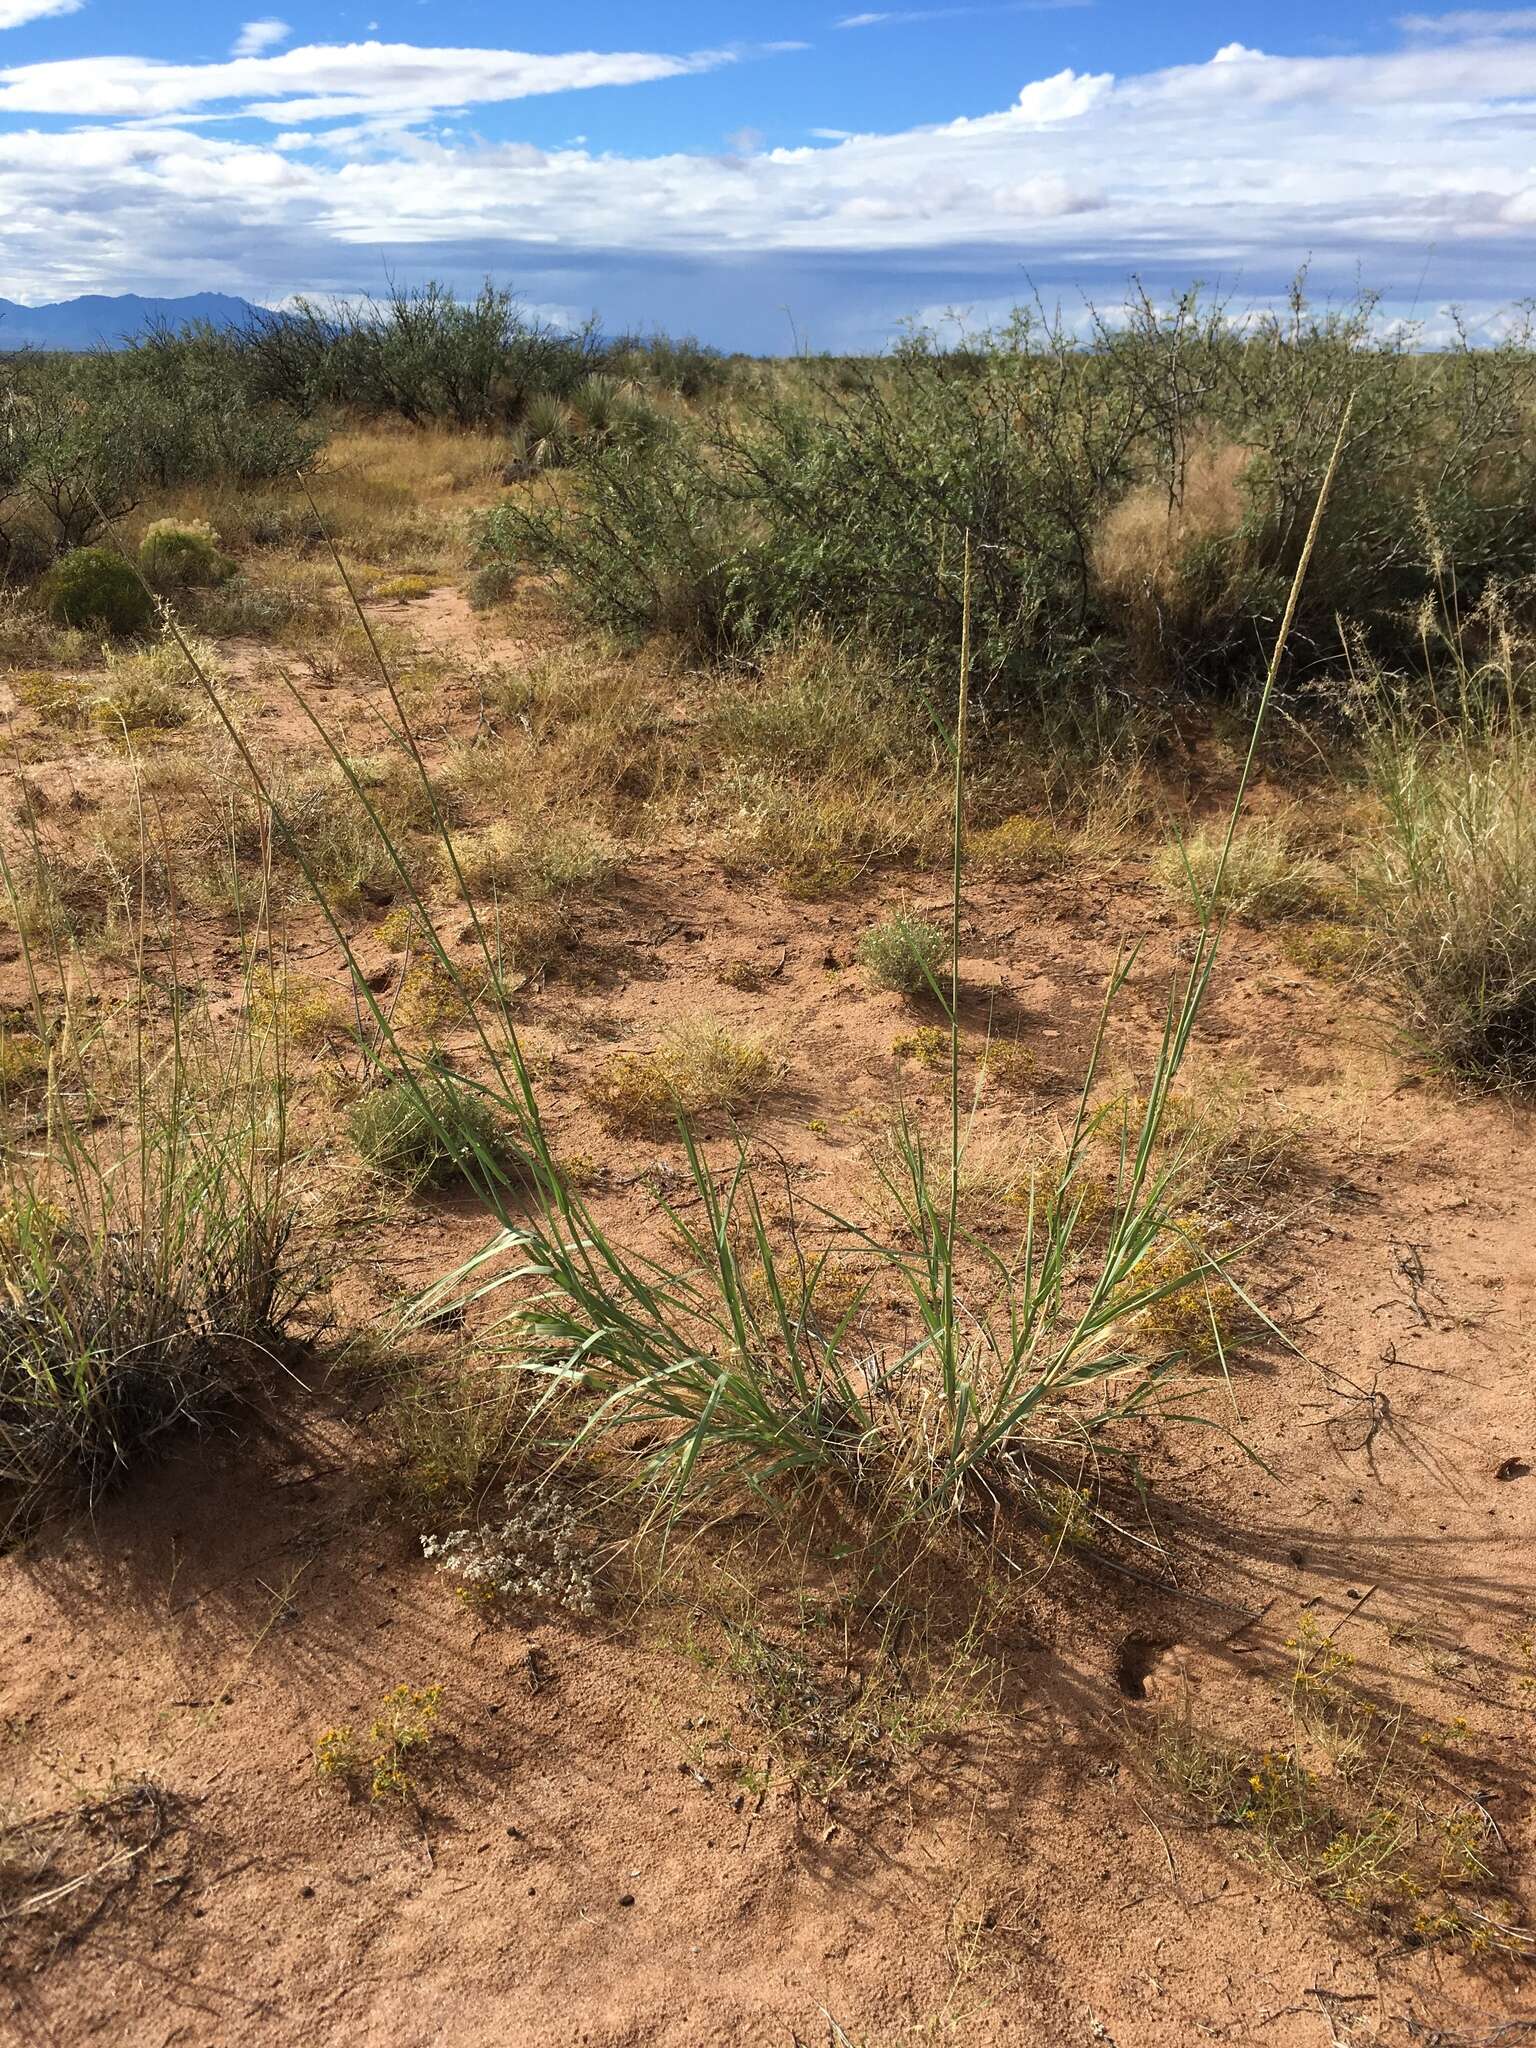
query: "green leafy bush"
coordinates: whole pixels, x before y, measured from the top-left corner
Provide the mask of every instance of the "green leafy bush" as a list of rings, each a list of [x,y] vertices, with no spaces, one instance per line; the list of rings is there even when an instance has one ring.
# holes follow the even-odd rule
[[[49,615],[59,624],[80,628],[96,628],[121,637],[146,630],[154,615],[153,600],[130,564],[106,547],[86,547],[72,550],[44,577],[40,591]]]
[[[470,578],[467,590],[468,601],[471,609],[477,612],[485,612],[510,601],[515,594],[517,585],[517,571],[510,563],[494,561],[484,564],[475,570]]]
[[[802,364],[726,409],[578,438],[566,457],[576,485],[548,502],[506,504],[489,514],[481,536],[487,556],[548,567],[579,617],[631,639],[669,633],[710,654],[747,654],[809,622],[871,637],[890,661],[925,681],[953,679],[962,636],[967,553],[974,682],[1045,703],[1063,686],[1233,687],[1255,676],[1281,610],[1345,402],[1354,404],[1333,504],[1287,647],[1287,676],[1295,679],[1336,660],[1340,616],[1358,623],[1387,655],[1412,647],[1417,611],[1450,558],[1467,599],[1499,583],[1529,605],[1536,596],[1536,529],[1527,518],[1536,453],[1527,425],[1536,377],[1528,327],[1493,351],[1459,338],[1433,355],[1416,351],[1412,335],[1378,326],[1374,299],[1317,314],[1297,286],[1287,314],[1242,323],[1192,294],[1163,309],[1143,297],[1083,338],[1030,308],[957,350],[918,332],[883,362]]]
[[[146,578],[158,588],[174,589],[211,587],[225,581],[233,573],[235,564],[220,551],[213,529],[205,523],[161,519],[147,529],[140,544],[139,563]]]

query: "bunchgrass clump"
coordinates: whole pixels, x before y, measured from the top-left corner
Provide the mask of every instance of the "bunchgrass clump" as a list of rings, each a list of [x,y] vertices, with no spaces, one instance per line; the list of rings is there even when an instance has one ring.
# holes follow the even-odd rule
[[[1069,848],[1061,833],[1048,820],[1017,812],[993,826],[972,833],[967,845],[968,860],[977,871],[1013,882],[1032,880],[1059,869],[1069,857]]]
[[[1174,897],[1188,903],[1197,917],[1232,915],[1252,924],[1292,919],[1323,911],[1338,899],[1338,885],[1326,863],[1300,845],[1293,824],[1283,817],[1251,818],[1238,829],[1227,849],[1225,827],[1204,827],[1165,846],[1155,862],[1155,876]],[[1219,902],[1211,898],[1218,870],[1223,874]]]
[[[943,972],[949,939],[942,927],[901,910],[885,918],[862,934],[856,946],[856,960],[866,970],[876,986],[911,997],[934,991]]]
[[[1372,770],[1388,827],[1368,884],[1383,971],[1396,994],[1405,1037],[1452,1075],[1478,1084],[1536,1085],[1536,728],[1525,705],[1526,677],[1513,673],[1514,656],[1506,649],[1498,664],[1477,671],[1461,665],[1456,709],[1433,720],[1396,706],[1380,719],[1373,739]]]
[[[515,564],[499,561],[482,563],[471,575],[467,588],[468,601],[472,612],[484,613],[511,602],[516,595],[519,578]]]
[[[712,1019],[700,1019],[679,1027],[651,1055],[617,1054],[603,1063],[589,1086],[588,1097],[608,1128],[622,1135],[664,1136],[676,1128],[679,1119],[694,1120],[712,1112],[739,1115],[751,1109],[772,1085],[780,1066],[772,1051],[760,1040],[738,1037]]]
[[[5,1150],[0,1181],[0,1515],[23,1527],[48,1511],[86,1501],[137,1469],[160,1440],[227,1407],[282,1347],[309,1292],[308,1259],[299,1255],[282,1048],[265,1034],[230,1033],[195,1008],[186,990],[172,994],[175,1016],[157,1015],[141,989],[142,1023],[126,1045],[102,1033],[65,1032],[30,1083],[45,1090],[50,1142],[45,1156],[30,1144]],[[118,1101],[125,1093],[135,1112],[125,1128]]]
[[[509,1123],[485,1092],[442,1067],[432,1067],[418,1075],[408,1072],[383,1080],[359,1098],[349,1114],[350,1136],[362,1160],[377,1173],[413,1189],[445,1189],[467,1181],[475,1185],[488,1178],[502,1182],[519,1171],[521,1160]]]
[[[610,841],[584,826],[556,820],[528,828],[497,823],[455,837],[450,874],[472,898],[511,898],[534,902],[563,900],[600,890],[618,870],[618,856]]]

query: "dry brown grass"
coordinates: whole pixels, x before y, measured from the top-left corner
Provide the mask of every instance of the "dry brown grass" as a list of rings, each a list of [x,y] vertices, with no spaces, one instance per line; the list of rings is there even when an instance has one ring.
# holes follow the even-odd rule
[[[1194,447],[1186,466],[1182,494],[1171,500],[1167,490],[1152,484],[1133,490],[1112,509],[1101,528],[1094,548],[1094,567],[1101,585],[1109,594],[1134,607],[1176,604],[1181,598],[1185,565],[1190,549],[1199,542],[1237,534],[1243,519],[1242,477],[1250,459],[1249,451],[1228,443],[1209,442]]]
[[[740,1114],[752,1109],[772,1085],[781,1069],[777,1056],[762,1040],[738,1037],[713,1019],[699,1018],[680,1026],[651,1055],[617,1054],[605,1061],[588,1086],[588,1098],[606,1126],[619,1135],[661,1137],[674,1130],[679,1117],[692,1120],[710,1112]]]
[[[1217,915],[1233,915],[1251,923],[1286,920],[1335,910],[1349,901],[1341,873],[1309,849],[1310,825],[1294,805],[1272,815],[1251,817],[1234,836],[1222,871],[1226,827],[1202,826],[1181,839],[1172,840],[1161,850],[1153,866],[1156,879],[1197,918],[1210,905],[1217,878],[1221,874],[1221,897],[1214,907]]]

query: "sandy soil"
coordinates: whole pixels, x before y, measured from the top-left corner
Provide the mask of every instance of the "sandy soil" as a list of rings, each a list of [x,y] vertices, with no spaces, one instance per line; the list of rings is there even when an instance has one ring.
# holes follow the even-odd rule
[[[262,1421],[187,1443],[95,1513],[0,1561],[0,1795],[15,1822],[51,1815],[48,1908],[0,1925],[0,2035],[21,2042],[471,2044],[973,2044],[1457,2048],[1536,2035],[1531,1966],[1412,1946],[1256,1868],[1229,1831],[1192,1826],[1156,1796],[1135,1762],[1153,1715],[1180,1711],[1262,1745],[1277,1729],[1295,1631],[1306,1614],[1356,1660],[1352,1680],[1392,1706],[1423,1768],[1473,1791],[1497,1829],[1500,1881],[1524,1925],[1536,1924],[1531,1745],[1536,1607],[1536,1156],[1528,1107],[1457,1100],[1401,1068],[1366,997],[1308,979],[1261,932],[1233,931],[1200,1036],[1203,1059],[1242,1062],[1307,1126],[1302,1171],[1271,1203],[1280,1222],[1262,1263],[1261,1298],[1300,1349],[1266,1348],[1233,1368],[1245,1449],[1221,1434],[1177,1437],[1153,1455],[1155,1519],[1180,1587],[1153,1586],[1074,1554],[1028,1584],[984,1644],[994,1690],[971,1714],[827,1804],[788,1783],[726,1666],[686,1645],[712,1642],[709,1602],[601,1600],[593,1620],[532,1614],[492,1628],[461,1607],[374,1503],[367,1395],[321,1378],[281,1386]],[[776,1035],[787,1073],[755,1124],[813,1197],[840,1198],[859,1175],[864,1111],[887,1104],[898,1076],[936,1108],[939,1085],[891,1053],[912,1012],[850,969],[872,902],[939,901],[942,879],[881,875],[861,899],[800,905],[681,846],[647,847],[584,922],[573,966],[524,996],[530,1036],[553,1057],[551,1120],[564,1149],[596,1160],[606,1216],[644,1235],[657,1212],[637,1173],[674,1148],[620,1142],[597,1130],[577,1090],[583,1063],[696,1010]],[[1148,936],[1111,1053],[1133,1067],[1156,1035],[1181,926],[1134,858],[1030,885],[972,888],[965,974],[972,1023],[1024,1037],[1042,1061],[1028,1115],[1068,1101],[1120,937]],[[315,1737],[403,1682],[444,1684],[443,1739],[413,1806],[354,1804],[315,1775]],[[388,1228],[359,1224],[350,1303],[359,1315],[438,1273],[480,1235],[462,1201],[424,1198]],[[411,608],[422,634],[462,630],[455,597]],[[110,1784],[157,1788],[91,1818]],[[719,978],[741,960],[763,972],[755,993]]]

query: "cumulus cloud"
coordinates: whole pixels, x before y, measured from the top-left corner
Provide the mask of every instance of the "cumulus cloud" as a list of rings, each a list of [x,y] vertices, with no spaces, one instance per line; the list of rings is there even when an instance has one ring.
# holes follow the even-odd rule
[[[292,32],[287,23],[273,16],[244,23],[232,48],[231,55],[236,59],[259,56],[288,40]]]
[[[85,0],[0,0],[0,30],[22,26],[33,21],[75,13],[85,4]]]
[[[1433,248],[1435,280],[1472,279],[1479,299],[1524,291],[1536,253],[1536,37],[1479,30],[1417,38],[1381,54],[1290,57],[1230,44],[1206,61],[1136,75],[1066,70],[999,91],[999,111],[886,134],[839,134],[796,148],[621,154],[579,142],[551,148],[464,134],[433,121],[435,110],[603,83],[641,83],[726,61],[722,56],[545,56],[362,43],[188,68],[96,59],[0,70],[0,205],[11,294],[44,298],[84,288],[167,290],[214,284],[272,298],[297,289],[357,289],[391,266],[473,280],[489,268],[537,284],[553,303],[595,299],[616,317],[678,319],[665,289],[639,304],[614,299],[616,277],[705,278],[684,317],[713,335],[731,331],[755,276],[785,304],[785,276],[812,279],[818,292],[876,270],[882,305],[1023,291],[1027,276],[1064,286],[1127,274],[1274,277],[1310,251],[1333,278],[1414,282]],[[204,117],[233,104],[280,124],[270,140]]]

